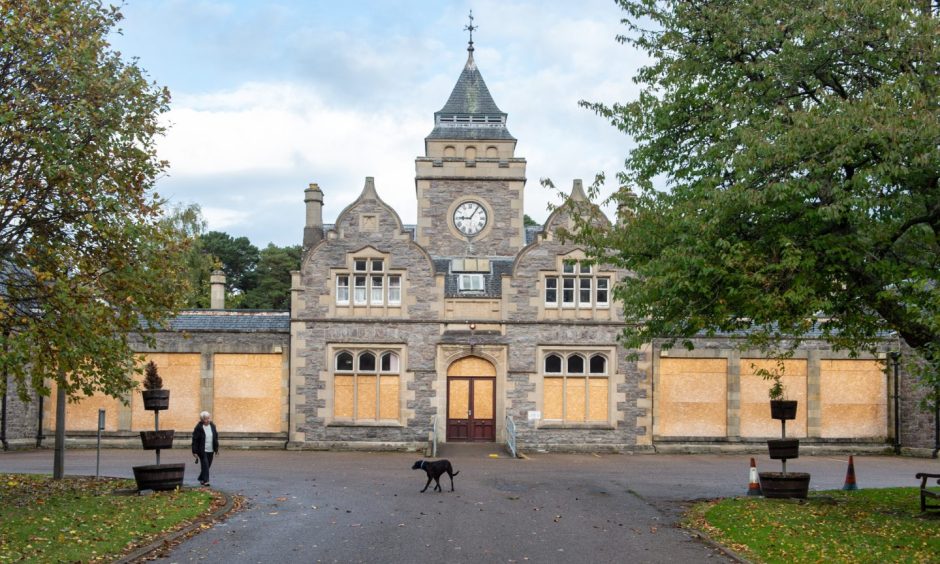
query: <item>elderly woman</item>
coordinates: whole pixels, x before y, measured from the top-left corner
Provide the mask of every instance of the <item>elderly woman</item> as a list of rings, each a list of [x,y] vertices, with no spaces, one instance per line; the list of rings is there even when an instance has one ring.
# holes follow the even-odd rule
[[[218,435],[215,424],[211,420],[211,414],[206,411],[200,412],[200,420],[195,427],[192,434],[192,452],[195,458],[195,462],[201,465],[201,470],[198,480],[204,486],[209,486],[209,471],[215,454],[218,454],[219,448]]]

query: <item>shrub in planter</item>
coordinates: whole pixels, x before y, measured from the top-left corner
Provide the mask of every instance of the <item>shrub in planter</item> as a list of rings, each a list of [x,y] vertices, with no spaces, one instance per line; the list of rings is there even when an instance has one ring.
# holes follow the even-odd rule
[[[145,368],[145,377],[143,383],[145,389],[142,393],[145,409],[153,411],[164,410],[168,409],[169,403],[169,390],[162,389],[162,378],[158,375],[158,371],[154,361],[149,361]]]
[[[806,499],[810,478],[809,473],[787,472],[786,460],[799,458],[799,439],[786,438],[786,421],[795,419],[798,401],[784,400],[785,389],[782,383],[782,378],[785,372],[784,358],[790,356],[786,354],[776,357],[776,368],[770,369],[763,368],[755,369],[755,373],[771,383],[768,393],[770,399],[771,417],[781,421],[781,439],[767,440],[770,459],[781,460],[782,472],[763,472],[759,474],[763,496],[769,498],[793,498]]]

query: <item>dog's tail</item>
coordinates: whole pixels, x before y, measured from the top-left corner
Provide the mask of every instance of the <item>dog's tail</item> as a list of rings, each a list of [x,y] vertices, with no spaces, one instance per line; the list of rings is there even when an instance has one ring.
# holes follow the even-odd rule
[[[453,473],[452,476],[455,476],[459,474],[459,471],[457,471]]]

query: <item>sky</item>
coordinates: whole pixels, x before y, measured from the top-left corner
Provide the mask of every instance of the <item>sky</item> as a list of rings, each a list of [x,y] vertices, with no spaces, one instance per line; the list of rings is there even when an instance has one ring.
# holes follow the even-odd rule
[[[163,117],[168,133],[158,141],[159,156],[171,163],[166,174],[157,180],[156,191],[173,205],[199,204],[210,229],[248,237],[255,246],[300,244],[304,221],[303,190],[314,181],[324,190],[324,221],[329,224],[360,194],[366,176],[374,177],[379,196],[396,210],[405,224],[416,222],[415,158],[424,152],[424,139],[433,128],[433,114],[444,105],[467,59],[467,15],[473,10],[475,61],[498,107],[508,114],[508,129],[517,139],[516,156],[528,159],[524,211],[539,222],[546,220],[548,202],[559,202],[558,195],[539,184],[544,177],[568,192],[575,177],[590,183],[599,171],[607,174],[609,194],[633,142],[602,118],[578,106],[578,101],[622,102],[634,99],[639,89],[631,80],[646,56],[614,40],[626,30],[620,22],[623,13],[613,0],[550,1],[526,0],[421,1],[417,0],[285,1],[126,0],[120,34],[112,35],[112,46],[127,58],[135,57],[150,79],[171,90],[171,108]]]

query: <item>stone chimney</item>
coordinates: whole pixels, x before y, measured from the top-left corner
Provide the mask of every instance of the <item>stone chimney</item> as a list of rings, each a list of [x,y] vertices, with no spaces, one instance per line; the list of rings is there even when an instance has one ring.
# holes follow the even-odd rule
[[[304,200],[306,208],[306,219],[303,237],[303,245],[304,249],[310,248],[318,243],[323,237],[323,222],[322,218],[323,194],[317,183],[311,183],[308,188],[304,191]]]
[[[210,308],[214,310],[220,310],[225,308],[225,291],[226,277],[223,271],[219,270],[216,270],[211,273],[210,280]]]

